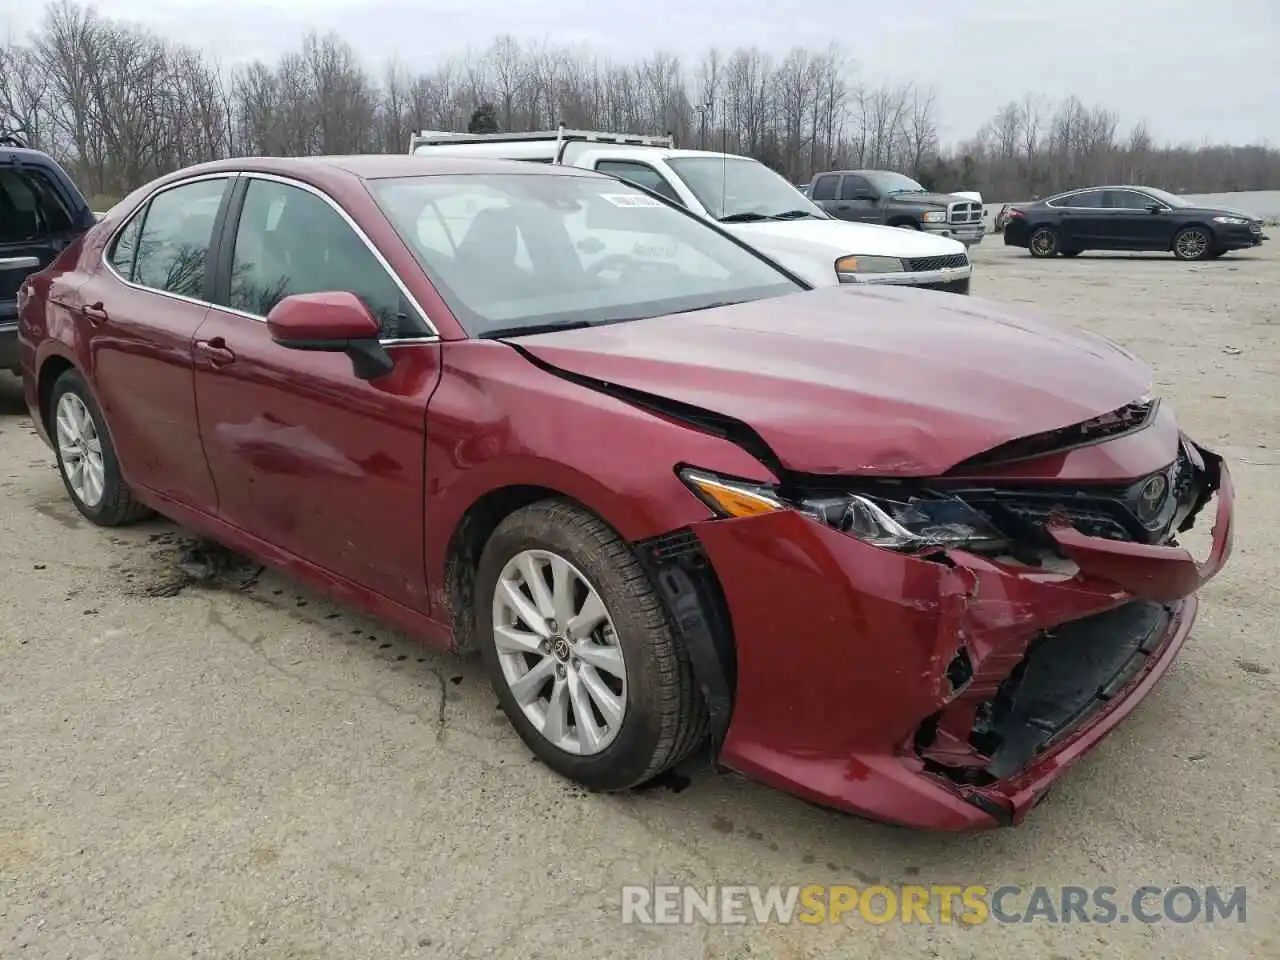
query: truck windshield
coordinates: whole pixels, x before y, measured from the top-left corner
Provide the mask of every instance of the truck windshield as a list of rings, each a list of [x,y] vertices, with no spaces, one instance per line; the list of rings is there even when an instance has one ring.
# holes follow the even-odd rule
[[[863,175],[884,195],[892,195],[902,193],[919,193],[928,192],[922,185],[913,179],[901,174],[890,172],[871,172]]]
[[[549,174],[534,168],[527,174],[440,175],[372,180],[369,185],[377,201],[463,327],[474,337],[514,336],[543,330],[636,320],[783,295],[807,289],[776,266],[698,218],[625,183],[596,175]]]
[[[784,219],[829,219],[826,214],[786,180],[760,162],[745,158],[708,157],[672,157],[665,162],[686,184],[711,217],[726,222]]]

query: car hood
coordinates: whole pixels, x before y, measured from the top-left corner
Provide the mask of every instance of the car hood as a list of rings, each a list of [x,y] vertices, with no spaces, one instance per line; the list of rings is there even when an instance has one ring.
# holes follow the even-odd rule
[[[1192,215],[1207,217],[1226,216],[1246,219],[1252,222],[1260,222],[1261,218],[1257,214],[1237,209],[1214,207],[1199,207],[1176,208],[1173,212],[1183,216]]]
[[[769,256],[814,286],[829,286],[838,282],[835,272],[835,260],[849,255],[868,256],[872,255],[902,258],[926,258],[966,253],[964,245],[958,241],[920,231],[827,219],[725,224],[720,225],[745,242]]]
[[[897,203],[909,205],[934,205],[945,207],[952,203],[961,202],[967,199],[954,194],[944,194],[928,192],[924,193],[912,193],[891,194],[887,199],[890,203]]]
[[[930,476],[1013,439],[1067,427],[1112,411],[1143,396],[1152,378],[1145,364],[1109,341],[992,302],[917,289],[848,285],[702,311],[520,338],[512,342],[545,366],[596,382],[671,400],[742,421],[756,431],[787,470],[827,475]]]

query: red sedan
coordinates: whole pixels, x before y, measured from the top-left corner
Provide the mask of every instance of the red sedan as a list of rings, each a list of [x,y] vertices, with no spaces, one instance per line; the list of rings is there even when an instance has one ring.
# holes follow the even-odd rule
[[[231,160],[182,170],[136,191],[23,287],[19,349],[28,406],[56,455],[69,496],[89,520],[110,527],[156,512],[375,613],[437,645],[483,654],[501,703],[520,736],[550,768],[595,790],[627,790],[671,767],[708,739],[720,764],[823,804],[898,823],[953,830],[1018,822],[1068,766],[1123,720],[1169,667],[1192,628],[1198,589],[1230,555],[1232,491],[1223,460],[1184,436],[1141,362],[1111,343],[984,301],[890,287],[811,289],[725,232],[640,189],[585,170],[508,162],[372,157]],[[1216,517],[1211,554],[1200,563],[1176,540],[1212,502]]]

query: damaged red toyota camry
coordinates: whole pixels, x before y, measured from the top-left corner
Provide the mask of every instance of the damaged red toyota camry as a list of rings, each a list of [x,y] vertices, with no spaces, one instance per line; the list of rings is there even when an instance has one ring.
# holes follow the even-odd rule
[[[624,790],[651,780],[708,741],[719,764],[822,804],[895,823],[949,830],[1016,824],[1069,766],[1119,724],[1167,670],[1192,629],[1198,588],[1222,568],[1231,550],[1232,488],[1223,460],[1184,435],[1141,361],[1111,343],[984,300],[885,286],[812,289],[733,237],[639,188],[581,169],[420,156],[231,160],[180,171],[136,191],[23,286],[19,345],[27,400],[78,510],[104,527],[158,513],[396,623],[433,644],[483,654],[502,706],[521,738],[550,768],[595,790]],[[1204,513],[1213,516],[1212,547],[1200,562],[1177,540]]]

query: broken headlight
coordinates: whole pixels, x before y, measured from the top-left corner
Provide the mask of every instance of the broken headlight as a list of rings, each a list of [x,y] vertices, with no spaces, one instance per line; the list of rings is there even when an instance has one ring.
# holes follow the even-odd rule
[[[718,515],[728,518],[756,516],[783,510],[793,510],[873,545],[896,550],[915,550],[933,547],[981,547],[989,549],[1005,544],[1008,540],[981,514],[957,498],[910,498],[900,500],[860,493],[825,494],[812,496],[786,497],[772,486],[716,476],[707,472],[687,468],[678,472],[686,485]]]

